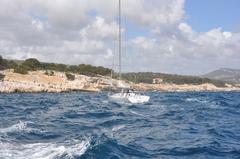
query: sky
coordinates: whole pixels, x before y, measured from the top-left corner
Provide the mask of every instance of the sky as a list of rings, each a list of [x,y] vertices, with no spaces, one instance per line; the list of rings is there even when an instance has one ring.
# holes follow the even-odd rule
[[[233,68],[240,69],[240,9],[240,0],[126,0],[122,0],[122,33],[123,37],[122,42],[122,70],[125,72],[138,72],[142,71],[159,72],[190,75],[200,75],[219,68]],[[83,63],[99,66],[112,67],[113,60],[117,67],[117,44],[118,23],[117,19],[118,13],[118,0],[20,0],[0,0],[0,54],[5,58],[23,60],[29,58],[35,58],[45,62],[53,62],[69,64],[79,64]]]
[[[240,8],[240,1],[238,0],[187,0],[185,4],[185,8],[187,17],[187,21],[190,26],[196,30],[201,32],[211,30],[209,29],[220,27],[224,30],[227,30],[235,32],[236,31],[240,31],[240,21],[238,17],[239,17],[240,13],[239,6]]]

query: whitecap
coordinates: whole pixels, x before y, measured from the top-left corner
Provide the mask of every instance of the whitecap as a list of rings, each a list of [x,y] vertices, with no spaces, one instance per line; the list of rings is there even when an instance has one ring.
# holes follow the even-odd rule
[[[216,109],[220,107],[219,106],[216,102],[210,102],[209,104],[208,102],[208,107],[212,109]]]
[[[117,125],[119,126],[114,126],[112,129],[112,131],[117,131],[124,128],[126,126],[124,125]]]
[[[41,143],[25,144],[0,143],[0,158],[9,159],[15,158],[20,159],[54,159],[63,157],[64,158],[71,159],[75,157],[78,157],[85,153],[89,146],[90,146],[90,142],[88,140],[84,141],[79,141],[75,140],[77,141],[73,141],[66,143],[61,144],[53,143]]]
[[[145,116],[144,115],[131,110],[130,112],[133,114],[141,116]]]
[[[20,122],[18,123],[6,128],[2,128],[0,129],[0,133],[4,133],[15,132],[27,130],[27,122],[18,121]]]
[[[193,102],[198,102],[200,100],[196,98],[186,98],[186,101]]]
[[[109,101],[107,100],[103,100],[102,103],[109,103]]]
[[[195,98],[186,98],[186,101],[191,102],[205,103],[208,103],[208,101],[203,99]]]

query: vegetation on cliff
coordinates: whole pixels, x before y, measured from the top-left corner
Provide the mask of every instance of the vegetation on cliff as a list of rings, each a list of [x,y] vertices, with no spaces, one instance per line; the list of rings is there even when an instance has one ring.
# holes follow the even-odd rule
[[[12,69],[16,67],[17,65],[17,63],[12,60],[9,60],[3,59],[1,55],[0,56],[0,70],[8,69]]]
[[[46,70],[44,74],[49,76],[53,76],[54,75],[54,71],[50,70],[51,71],[47,70]]]
[[[0,70],[3,70],[4,68],[4,64],[2,56],[0,56]]]
[[[72,81],[76,80],[75,79],[75,75],[74,75],[70,73],[65,72],[67,73],[65,73],[67,80]]]
[[[16,62],[12,60],[8,60],[4,59],[0,56],[0,70],[9,69],[14,69],[14,72],[17,73],[23,74],[27,74],[28,71],[45,70],[49,70],[63,72],[68,72],[72,73],[81,74],[92,76],[101,75],[107,75],[111,73],[111,69],[105,68],[100,66],[98,67],[95,66],[82,64],[78,65],[70,65],[51,63],[47,63],[38,61],[37,59],[31,58],[21,62]]]
[[[53,71],[66,72],[66,76],[69,80],[73,80],[76,78],[71,75],[76,74],[81,74],[91,76],[101,75],[105,76],[106,75],[110,75],[111,71],[111,69],[105,68],[100,66],[98,67],[90,65],[83,64],[77,65],[70,65],[51,63],[47,63],[38,61],[37,59],[31,58],[24,61],[16,61],[3,59],[0,55],[0,70],[13,68],[15,73],[26,74],[30,71],[41,70],[46,70],[45,74],[50,76],[55,75]],[[146,72],[140,73],[126,73],[122,74],[122,78],[125,80],[131,81],[135,83],[153,83],[154,79],[160,79],[160,83],[184,84],[193,84],[197,85],[207,83],[211,83],[218,87],[223,87],[225,86],[225,82],[217,80],[212,80],[208,78],[203,78],[195,76],[189,76],[177,75],[158,73]],[[115,74],[113,78],[117,78],[117,74]]]
[[[225,82],[216,80],[212,80],[207,78],[203,78],[195,76],[188,76],[178,75],[159,73],[145,72],[141,73],[141,72],[139,73],[126,73],[122,75],[122,78],[126,80],[131,81],[135,83],[153,83],[153,80],[156,79],[161,79],[161,82],[159,83],[164,83],[183,84],[192,84],[197,85],[207,83],[211,83],[218,87],[223,87],[225,86]]]
[[[2,81],[3,80],[5,76],[4,75],[0,73],[0,81]]]
[[[19,66],[14,67],[14,73],[15,73],[24,74],[22,75],[28,74],[29,69],[27,69],[29,68],[23,65],[19,65]]]

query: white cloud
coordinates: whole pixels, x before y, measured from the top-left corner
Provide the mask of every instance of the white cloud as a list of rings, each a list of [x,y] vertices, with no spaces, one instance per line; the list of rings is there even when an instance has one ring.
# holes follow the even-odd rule
[[[53,62],[74,63],[72,64],[87,63],[96,65],[111,66],[113,54],[116,54],[117,47],[116,43],[117,31],[118,0],[72,0],[68,1],[64,0],[0,0],[0,52],[4,57],[22,59],[33,57],[37,58],[43,61]],[[128,0],[122,1],[123,21],[124,26],[123,31],[130,35],[132,31],[136,36],[123,40],[123,71],[151,71],[177,73],[192,74],[196,74],[206,72],[221,67],[235,67],[239,68],[240,48],[239,44],[240,40],[240,33],[235,33],[223,30],[220,28],[214,28],[206,32],[197,32],[190,25],[185,22],[184,0]],[[140,33],[135,30],[140,30],[132,27],[128,30],[128,24],[146,30],[146,33]]]
[[[32,20],[32,25],[39,31],[43,31],[44,27],[43,23],[41,21],[37,20]]]
[[[204,33],[198,33],[185,23],[180,23],[178,27],[178,34],[168,38],[164,37],[159,37],[158,39],[150,38],[138,37],[134,39],[131,48],[138,48],[138,50],[142,50],[142,52],[138,54],[138,59],[144,59],[143,62],[145,63],[141,69],[146,71],[146,66],[149,66],[148,71],[151,70],[157,71],[161,70],[167,72],[175,73],[194,74],[203,73],[207,71],[215,69],[219,67],[238,67],[239,69],[238,59],[240,59],[240,48],[238,44],[240,41],[239,33],[234,33],[222,31],[220,28],[214,29]],[[139,65],[142,63],[138,61]]]
[[[110,38],[112,40],[117,37],[117,32],[118,26],[116,22],[111,22],[108,24],[106,23],[104,18],[100,17],[96,17],[95,22],[94,20],[92,24],[86,26],[86,27],[81,30],[80,31],[80,36],[82,37],[96,39],[101,39]]]

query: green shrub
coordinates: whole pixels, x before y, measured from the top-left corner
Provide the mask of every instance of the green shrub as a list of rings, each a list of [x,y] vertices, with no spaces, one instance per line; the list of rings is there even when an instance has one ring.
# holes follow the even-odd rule
[[[55,70],[58,71],[63,72],[67,71],[67,66],[64,64],[55,64]]]
[[[3,70],[7,68],[7,65],[6,60],[3,59],[1,55],[0,56],[0,70]]]
[[[6,75],[4,75],[0,73],[0,81],[4,81],[3,80],[5,76]]]
[[[49,76],[53,76],[54,75],[54,71],[45,71],[45,73],[44,74]]]
[[[67,80],[72,81],[76,80],[75,79],[75,75],[69,73],[65,73]]]
[[[1,55],[0,56],[0,71],[3,66],[3,59]]]
[[[7,69],[13,69],[17,67],[19,65],[17,63],[12,60],[8,60],[10,61],[6,60],[7,62]]]
[[[78,73],[78,71],[79,67],[75,65],[71,65],[68,67],[68,71],[74,73]]]
[[[90,65],[88,65],[82,64],[78,66],[78,73],[80,74],[89,75],[93,76],[91,75],[98,75],[96,74],[103,75],[107,75],[111,73],[111,69],[106,68],[102,67],[101,66],[97,67]]]
[[[110,74],[112,70],[101,66],[98,67],[90,65],[83,64],[77,65],[71,65],[59,64],[51,63],[41,62],[34,58],[30,58],[25,60],[25,61],[17,61],[3,59],[1,55],[0,56],[0,70],[9,69],[13,69],[20,73],[26,73],[26,71],[46,70],[58,71],[63,72],[68,72],[72,73],[88,75],[92,76],[101,75],[108,75]],[[44,74],[50,75],[52,74],[48,72]]]
[[[26,66],[28,70],[30,70],[34,71],[41,67],[41,64],[37,59],[33,58],[29,58],[31,59],[26,59],[22,64],[25,68]]]
[[[154,78],[160,78],[162,79],[164,83],[183,84],[192,84],[197,85],[205,83],[211,83],[218,87],[223,87],[225,86],[225,82],[221,81],[213,80],[207,78],[203,78],[195,76],[173,75],[175,74],[154,73],[148,72],[142,72],[138,73],[126,73],[122,74],[122,78],[126,80],[131,81],[137,83],[152,83]],[[114,74],[114,78],[118,78],[118,74]]]
[[[14,68],[14,73],[24,74],[28,74],[28,68],[22,65],[20,65]]]
[[[43,62],[45,63],[41,63],[41,69],[46,70],[56,70],[55,65],[54,63],[47,63]]]
[[[0,56],[0,70],[8,69],[12,69],[16,67],[17,65],[17,63],[12,60],[9,60],[3,59],[1,55]]]

